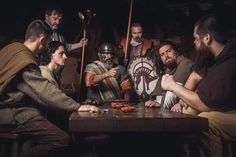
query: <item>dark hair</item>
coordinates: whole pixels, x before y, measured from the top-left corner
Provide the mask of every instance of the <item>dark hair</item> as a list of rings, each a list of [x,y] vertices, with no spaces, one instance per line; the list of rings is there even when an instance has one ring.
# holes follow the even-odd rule
[[[48,50],[48,54],[50,55],[54,53],[55,53],[55,52],[58,48],[60,46],[64,46],[61,42],[57,41],[52,41],[49,43]]]
[[[62,9],[56,8],[52,8],[45,10],[45,15],[52,16],[50,15],[56,14],[62,17],[63,15],[62,11],[60,10]]]
[[[29,40],[34,41],[39,37],[41,36],[39,35],[46,35],[44,36],[48,37],[52,35],[52,31],[49,25],[45,22],[41,20],[35,20],[33,21],[28,25],[25,36],[25,40]]]
[[[167,40],[163,40],[165,41],[160,41],[160,43],[158,47],[158,53],[160,49],[160,48],[166,45],[170,45],[177,53],[178,49],[177,46],[174,42]]]
[[[196,29],[197,27],[196,33],[202,38],[208,33],[212,35],[217,42],[224,44],[227,42],[227,34],[226,36],[227,31],[225,29],[225,25],[223,19],[218,15],[214,14],[210,14],[205,16],[204,16],[198,20],[195,24]]]
[[[143,30],[143,27],[141,23],[139,23],[135,22],[131,24],[131,28],[134,27],[141,27]]]
[[[64,46],[61,42],[57,41],[51,41],[48,46],[48,51],[42,54],[41,55],[41,65],[48,65],[46,64],[50,63],[52,54],[55,53],[55,52],[58,48],[60,46]]]

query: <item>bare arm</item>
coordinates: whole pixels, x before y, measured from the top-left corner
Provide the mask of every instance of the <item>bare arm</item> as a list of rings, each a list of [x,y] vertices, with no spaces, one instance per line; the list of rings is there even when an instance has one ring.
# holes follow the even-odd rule
[[[191,90],[195,90],[195,89],[197,85],[202,79],[202,77],[200,75],[193,71],[188,78],[184,86],[186,88]]]
[[[194,91],[198,83],[201,81],[202,77],[200,75],[193,71],[189,76],[184,86],[186,88],[190,90]],[[183,106],[186,110],[188,107],[188,105],[181,99],[180,98],[179,102],[172,107],[171,110],[175,112],[182,112],[182,108]]]
[[[171,91],[174,93],[185,102],[190,106],[198,111],[202,112],[206,111],[204,112],[210,111],[210,107],[209,109],[200,99],[196,92],[193,91],[179,85],[175,83],[175,82],[172,75],[169,75],[167,74],[162,77],[162,81],[161,85],[163,89]]]
[[[82,38],[79,42],[71,44],[71,51],[81,48],[83,45],[87,45],[88,40],[86,38]]]
[[[101,74],[95,74],[88,72],[87,71],[86,76],[85,83],[86,81],[86,86],[89,87],[93,85],[97,84],[103,80],[108,77],[112,77],[116,75],[117,73],[117,68],[113,68],[108,71]]]

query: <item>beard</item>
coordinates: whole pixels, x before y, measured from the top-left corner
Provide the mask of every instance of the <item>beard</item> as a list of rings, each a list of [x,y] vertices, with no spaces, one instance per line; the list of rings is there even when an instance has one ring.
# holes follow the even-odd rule
[[[57,31],[59,27],[58,25],[50,25],[50,26],[53,31]]]
[[[112,61],[112,60],[109,59],[109,60],[104,61],[103,63],[106,69],[109,70],[112,68],[113,68],[114,64]]]
[[[135,41],[139,43],[142,42],[143,38],[142,40],[142,37],[135,37],[134,40]]]
[[[197,53],[195,60],[195,65],[196,69],[200,69],[205,68],[209,66],[213,63],[214,59],[214,55],[211,53],[210,49],[206,46],[205,46],[204,42],[203,44],[202,42],[200,47],[196,49],[196,53]]]
[[[114,64],[112,58],[110,59],[105,60],[104,56],[100,53],[98,53],[99,59],[104,65],[107,70],[111,70],[109,69],[113,68]]]
[[[172,70],[177,66],[176,59],[170,58],[171,59],[167,59],[169,60],[167,61],[165,66],[167,66],[165,67],[169,69]]]

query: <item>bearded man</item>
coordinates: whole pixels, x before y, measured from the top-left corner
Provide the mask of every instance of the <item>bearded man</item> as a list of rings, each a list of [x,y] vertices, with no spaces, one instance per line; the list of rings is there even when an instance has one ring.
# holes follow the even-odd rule
[[[90,64],[87,65],[85,70],[86,74],[85,83],[86,81],[86,86],[88,89],[87,95],[87,99],[98,100],[111,100],[120,99],[122,98],[129,99],[129,93],[131,89],[130,83],[128,78],[126,77],[125,73],[125,69],[124,67],[120,65],[116,65],[113,61],[114,52],[114,48],[112,44],[106,42],[101,44],[98,50],[98,52],[99,60],[94,61]]]
[[[208,118],[209,126],[208,130],[202,132],[199,136],[199,140],[194,140],[198,143],[195,143],[193,148],[197,148],[200,154],[197,156],[204,157],[223,157],[223,140],[236,141],[236,104],[235,106],[236,98],[236,68],[235,64],[236,60],[236,42],[227,37],[227,33],[231,31],[226,29],[224,19],[226,18],[218,15],[210,14],[212,15],[207,15],[199,19],[194,26],[194,30],[193,34],[195,47],[198,53],[197,62],[197,69],[189,76],[191,76],[189,80],[193,80],[185,87],[177,85],[173,77],[174,76],[168,74],[163,76],[161,85],[163,89],[171,91],[181,98],[184,103],[182,107],[188,107],[186,113],[199,115],[197,116]],[[196,112],[192,112],[193,109]]]
[[[193,69],[193,61],[181,55],[177,48],[176,44],[170,41],[164,41],[160,43],[158,50],[158,62],[159,64],[157,69],[161,70],[160,71],[160,75],[167,74],[173,75],[173,76],[178,84],[182,85],[184,84],[191,73]],[[154,100],[150,100],[146,102],[145,101],[145,106],[152,107],[160,107],[162,101],[162,107],[166,109],[171,109],[172,106],[178,101],[178,97],[176,95],[169,91],[165,92],[161,87],[161,80],[159,77],[155,91],[152,94],[152,98],[153,96]]]

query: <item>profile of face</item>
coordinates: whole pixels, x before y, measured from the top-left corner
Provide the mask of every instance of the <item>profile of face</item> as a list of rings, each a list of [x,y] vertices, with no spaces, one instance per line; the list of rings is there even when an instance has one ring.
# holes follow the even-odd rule
[[[62,17],[59,13],[55,12],[54,12],[50,15],[45,15],[45,22],[47,22],[47,23],[51,28],[53,30],[57,30],[58,29],[62,19]]]
[[[160,58],[162,62],[166,67],[171,69],[175,67],[176,65],[176,60],[177,56],[176,52],[172,47],[171,45],[167,44],[168,45],[163,45],[163,46],[159,48],[159,52]]]
[[[64,45],[63,47],[62,45],[58,47],[52,55],[51,53],[51,62],[55,63],[57,65],[64,65],[65,64],[65,60],[67,59],[65,47],[64,49]]]
[[[131,28],[131,34],[134,41],[138,42],[138,43],[142,41],[142,37],[143,31],[142,27],[138,26],[136,26],[138,27],[134,26],[132,27]]]
[[[201,38],[199,34],[197,34],[197,27],[195,27],[194,30],[194,35],[193,33],[194,39],[194,41],[196,52],[195,64],[197,68],[199,68],[204,67],[209,65],[213,62],[214,58],[214,56],[209,47],[204,43],[202,38]]]

